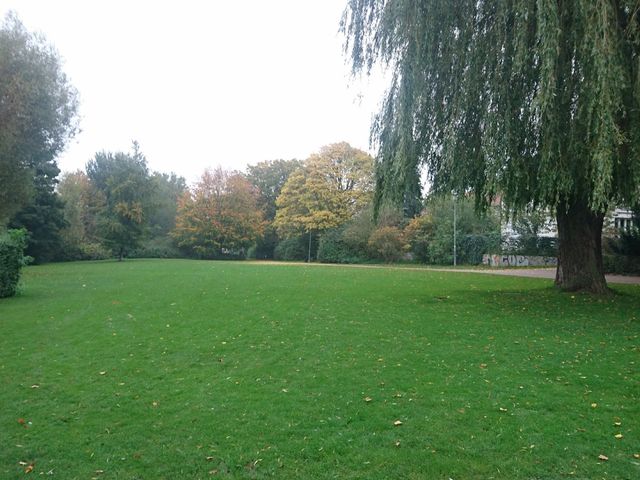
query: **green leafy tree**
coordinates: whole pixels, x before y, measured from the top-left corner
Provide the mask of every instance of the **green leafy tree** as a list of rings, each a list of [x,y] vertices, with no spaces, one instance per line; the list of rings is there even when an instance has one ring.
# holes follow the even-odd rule
[[[475,212],[473,200],[469,198],[454,198],[450,195],[445,196],[433,196],[428,199],[422,214],[411,220],[405,229],[406,238],[416,259],[421,262],[446,265],[451,265],[453,261],[454,227],[454,201],[456,212],[456,239],[457,261],[461,263],[480,263],[483,254],[498,250],[500,243],[500,226],[498,213],[493,209],[486,210],[482,215]]]
[[[77,94],[62,70],[60,57],[53,47],[48,44],[42,36],[31,34],[26,30],[15,14],[8,13],[0,30],[0,226],[5,226],[11,217],[36,199],[43,207],[43,189],[36,193],[34,178],[38,177],[37,183],[43,182],[43,176],[37,172],[56,170],[55,159],[77,130]],[[52,204],[52,195],[44,203]]]
[[[92,186],[89,178],[83,171],[79,171],[62,174],[57,190],[64,205],[64,213],[65,225],[61,232],[63,247],[63,257],[68,260],[99,259],[108,257],[108,252],[101,246],[99,241],[100,237],[98,229],[99,218],[105,207],[104,194]]]
[[[263,224],[263,215],[258,206],[258,193],[254,186],[241,174],[218,169],[205,171],[200,181],[191,192],[186,192],[179,203],[175,229],[172,234],[179,246],[192,252],[203,258],[244,257],[247,248],[252,245],[262,232]]]
[[[256,240],[255,257],[261,259],[274,257],[275,249],[279,239],[275,228],[273,224],[276,214],[276,200],[288,178],[293,172],[302,166],[302,162],[298,160],[280,160],[263,161],[247,167],[247,179],[258,189],[259,193],[258,203],[264,214],[266,223],[263,234]]]
[[[145,157],[141,153],[136,142],[134,142],[134,152],[130,154],[120,152],[114,153],[102,152],[96,154],[94,159],[87,163],[86,168],[87,175],[93,186],[104,197],[104,208],[98,217],[98,227],[102,242],[115,253],[120,261],[128,251],[138,246],[144,232],[151,182]]]
[[[9,227],[15,229],[24,229],[28,231],[26,251],[27,255],[33,258],[36,263],[43,263],[60,259],[63,255],[63,244],[61,232],[66,225],[64,217],[64,203],[55,189],[57,182],[56,178],[59,173],[57,166],[52,161],[38,165],[35,169],[33,181],[34,195],[29,204],[15,214],[9,223]]]
[[[175,224],[179,199],[183,196],[187,189],[186,180],[182,177],[178,176],[174,173],[168,174],[164,173],[154,172],[151,176],[151,189],[148,200],[149,206],[148,223],[150,237],[166,236],[175,228]]]
[[[276,201],[277,209],[274,224],[279,234],[285,238],[306,233],[309,237],[308,259],[310,262],[312,236],[343,224],[364,208],[371,201],[373,188],[373,160],[367,153],[352,147],[343,141],[323,147],[318,154],[314,154],[306,161],[304,166],[290,175]]]
[[[376,62],[387,65],[392,73],[392,81],[372,131],[379,148],[377,187],[381,197],[401,197],[419,177],[419,169],[425,165],[435,191],[474,192],[478,207],[487,206],[498,193],[509,210],[515,213],[531,208],[551,209],[556,214],[559,237],[559,261],[555,283],[564,289],[606,292],[601,249],[601,233],[605,211],[614,203],[631,204],[637,198],[640,180],[640,17],[636,0],[514,1],[464,0],[350,0],[342,24],[355,71],[369,71]]]

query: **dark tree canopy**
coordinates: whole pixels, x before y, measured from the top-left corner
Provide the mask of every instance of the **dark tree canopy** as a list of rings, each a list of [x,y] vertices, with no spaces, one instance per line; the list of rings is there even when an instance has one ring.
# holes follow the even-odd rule
[[[36,171],[55,168],[55,159],[67,142],[77,132],[77,92],[69,83],[61,67],[61,61],[57,52],[40,36],[29,33],[14,14],[8,13],[0,29],[0,225],[4,225],[12,215],[30,202],[34,194],[34,178]]]
[[[474,193],[479,207],[486,206],[498,195],[512,212],[546,207],[557,214],[560,240],[560,265],[557,283],[566,288],[604,290],[599,239],[604,212],[614,204],[632,204],[638,197],[640,179],[640,6],[636,0],[580,0],[560,2],[553,0],[350,0],[342,24],[355,71],[369,71],[376,62],[388,66],[393,79],[371,133],[379,148],[377,179],[379,198],[402,199],[425,165],[434,190]],[[587,250],[577,252],[575,246],[579,238],[589,238]],[[574,256],[588,258],[582,262],[586,269],[577,266]]]
[[[86,166],[87,175],[93,186],[104,199],[104,208],[98,219],[98,227],[103,243],[109,248],[122,260],[126,253],[138,245],[144,233],[149,207],[148,202],[150,190],[152,186],[145,157],[140,152],[137,142],[134,142],[132,154],[120,152],[101,152],[96,154],[94,159],[88,162]]]
[[[60,171],[54,163],[44,163],[35,169],[33,181],[34,196],[27,206],[17,212],[9,222],[9,228],[25,228],[28,232],[28,239],[25,253],[34,258],[35,263],[43,263],[60,259],[62,252],[62,241],[61,230],[67,225],[64,216],[64,202],[56,191],[57,177]]]

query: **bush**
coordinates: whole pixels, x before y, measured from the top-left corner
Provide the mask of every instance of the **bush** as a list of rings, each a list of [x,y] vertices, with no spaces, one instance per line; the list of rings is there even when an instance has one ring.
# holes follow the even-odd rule
[[[483,255],[489,252],[496,251],[500,249],[501,238],[499,233],[492,233],[488,234],[466,235],[457,241],[457,263],[464,264],[477,265],[482,263]]]
[[[558,240],[554,237],[544,237],[532,234],[522,234],[513,238],[506,242],[503,249],[506,253],[515,255],[536,256],[557,257],[557,246]]]
[[[184,258],[185,256],[174,244],[171,238],[164,236],[152,238],[142,242],[140,246],[129,253],[129,258]]]
[[[27,241],[27,232],[23,229],[18,230],[10,230],[0,235],[0,298],[9,297],[14,296],[17,290],[21,269],[26,263],[27,259],[24,255]]]
[[[365,256],[345,238],[345,232],[341,229],[328,231],[320,239],[317,257],[318,261],[325,263],[340,263],[344,264],[353,263],[360,263],[366,260]]]
[[[66,245],[63,250],[62,254],[59,259],[62,261],[73,261],[96,260],[103,260],[111,258],[113,254],[98,243],[81,243],[77,245]]]
[[[603,257],[603,265],[606,273],[633,275],[640,275],[640,256],[622,255],[617,255],[605,254]]]
[[[631,256],[640,256],[640,228],[636,228],[629,230],[616,232],[618,236],[605,238],[603,242],[603,250],[607,253],[618,255]]]
[[[307,260],[308,250],[308,237],[292,237],[294,238],[285,239],[279,242],[274,251],[274,259],[279,260]],[[312,246],[312,252],[313,250],[313,244]]]
[[[368,242],[369,249],[372,256],[379,258],[387,262],[399,261],[402,257],[405,249],[405,243],[403,237],[402,232],[399,228],[391,226],[384,226],[375,230],[371,235]]]

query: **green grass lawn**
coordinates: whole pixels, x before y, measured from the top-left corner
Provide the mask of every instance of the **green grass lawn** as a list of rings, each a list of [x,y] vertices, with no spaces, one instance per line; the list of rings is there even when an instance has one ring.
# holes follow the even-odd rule
[[[408,270],[219,262],[142,260],[121,262],[61,264],[26,268],[20,296],[0,301],[0,478],[121,479],[296,478],[439,479],[640,478],[640,418],[640,286],[615,286],[616,296],[601,298],[556,293],[548,280]]]

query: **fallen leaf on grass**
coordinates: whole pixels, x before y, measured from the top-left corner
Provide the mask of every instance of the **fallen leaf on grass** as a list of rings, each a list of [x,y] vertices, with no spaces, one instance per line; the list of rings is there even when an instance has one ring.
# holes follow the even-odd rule
[[[501,407],[499,409],[500,412],[506,412],[509,410],[505,409],[507,408]]]
[[[30,387],[33,389],[36,389],[40,387],[38,384],[34,384]]]
[[[21,418],[18,418],[17,421],[19,424],[23,425],[27,424],[26,423],[25,419]]]
[[[398,420],[397,420],[393,422],[394,426],[400,426],[404,423],[402,421]]]
[[[623,438],[623,434],[619,433],[615,435],[616,440],[617,439],[621,439]]]
[[[214,457],[210,456],[207,456],[206,459],[206,461],[210,461],[214,460]]]
[[[617,421],[618,422],[614,422],[614,426],[621,426],[621,422]]]
[[[480,366],[481,369],[485,369],[487,368],[487,364],[483,363],[481,363]]]
[[[604,461],[608,461],[609,458],[606,456],[602,454],[601,453],[598,457],[599,460]]]
[[[637,459],[640,459],[640,455],[639,453],[635,453],[634,455],[633,453],[633,457]]]
[[[105,371],[101,371],[100,370],[99,375],[106,375],[107,372]]]
[[[367,397],[364,398],[364,401],[367,402],[367,403],[372,401],[372,398],[367,396]]]
[[[396,440],[394,444],[396,447],[400,447],[401,442],[399,441],[401,440]]]
[[[592,403],[591,406],[591,408],[595,408],[597,407],[597,403]]]
[[[24,472],[27,474],[32,472],[34,468],[34,466],[35,465],[31,464],[26,467]]]
[[[28,463],[23,461],[19,461],[18,464],[21,466],[27,466],[28,464]]]

